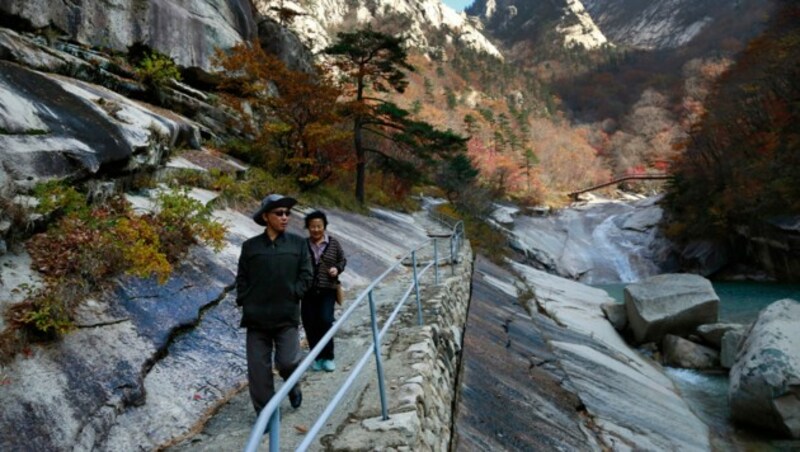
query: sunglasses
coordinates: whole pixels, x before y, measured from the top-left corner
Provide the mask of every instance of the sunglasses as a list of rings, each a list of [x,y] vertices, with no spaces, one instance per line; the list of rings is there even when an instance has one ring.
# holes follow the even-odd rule
[[[289,210],[275,210],[268,213],[273,214],[276,216],[284,216],[288,217],[291,215],[291,211]]]

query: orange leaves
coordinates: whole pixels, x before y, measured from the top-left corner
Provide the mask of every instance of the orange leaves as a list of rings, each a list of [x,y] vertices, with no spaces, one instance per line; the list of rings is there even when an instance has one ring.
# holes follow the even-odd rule
[[[513,153],[497,152],[487,147],[478,138],[474,138],[468,142],[468,155],[475,166],[479,169],[483,183],[493,189],[497,194],[502,195],[518,192],[524,188],[523,177],[523,167],[517,162],[516,157]]]
[[[343,149],[350,136],[341,126],[343,122],[342,110],[337,102],[343,93],[319,67],[311,73],[291,70],[278,58],[263,51],[257,41],[250,44],[240,43],[228,53],[217,52],[216,64],[224,68],[228,73],[219,87],[229,93],[222,98],[242,115],[256,122],[255,127],[245,127],[245,131],[256,133],[256,143],[262,156],[259,160],[268,168],[282,172],[292,172],[301,186],[311,187],[328,178],[332,173],[333,164],[342,163]],[[244,111],[245,103],[251,113]]]

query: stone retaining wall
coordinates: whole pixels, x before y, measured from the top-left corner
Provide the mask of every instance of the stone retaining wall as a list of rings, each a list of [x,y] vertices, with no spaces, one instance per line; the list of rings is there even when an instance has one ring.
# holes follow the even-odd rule
[[[463,334],[469,304],[473,257],[467,243],[465,247],[466,253],[451,277],[451,267],[441,267],[441,285],[423,293],[424,326],[416,326],[416,309],[407,309],[403,320],[408,326],[397,329],[393,337],[384,341],[383,360],[389,420],[383,420],[376,381],[370,382],[359,396],[361,401],[357,410],[351,414],[348,422],[337,429],[337,433],[321,439],[329,450],[386,450],[441,451],[449,449],[452,434],[451,427],[457,375],[459,369]]]

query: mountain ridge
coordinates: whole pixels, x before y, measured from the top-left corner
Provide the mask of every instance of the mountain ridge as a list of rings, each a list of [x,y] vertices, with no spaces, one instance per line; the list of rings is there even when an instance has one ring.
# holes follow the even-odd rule
[[[475,51],[485,53],[501,60],[504,56],[479,30],[480,23],[467,17],[465,13],[458,13],[438,0],[373,0],[361,2],[352,2],[345,0],[289,0],[280,2],[280,8],[286,8],[295,12],[294,18],[285,25],[305,40],[315,54],[332,42],[336,32],[351,26],[359,26],[368,25],[374,22],[380,22],[382,27],[394,25],[411,46],[421,49],[430,54],[436,54],[438,45],[426,35],[431,30],[441,33],[444,40],[459,43]],[[269,17],[278,18],[279,14],[271,1],[260,0],[255,3],[259,13]]]

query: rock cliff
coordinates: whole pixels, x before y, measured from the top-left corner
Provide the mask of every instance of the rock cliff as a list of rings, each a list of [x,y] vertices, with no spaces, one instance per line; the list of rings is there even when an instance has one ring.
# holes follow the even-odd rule
[[[55,33],[65,33],[71,40],[94,47],[105,48],[125,52],[135,44],[143,44],[171,57],[181,66],[211,70],[210,58],[216,47],[228,48],[243,40],[249,40],[256,36],[256,21],[249,0],[187,0],[178,2],[166,0],[143,1],[133,0],[114,1],[106,0],[82,0],[67,2],[56,0],[7,0],[0,3],[0,14],[6,23],[14,23],[16,28],[37,29],[51,27]]]
[[[745,10],[742,2],[733,2],[722,0],[674,0],[654,2],[644,2],[628,0],[559,0],[551,2],[531,2],[523,0],[477,0],[466,10],[468,14],[479,17],[486,25],[487,30],[510,46],[517,42],[526,40],[552,39],[552,32],[561,37],[561,44],[567,46],[577,44],[589,49],[605,44],[652,50],[676,48],[689,42],[696,37],[708,26],[730,14]]]

